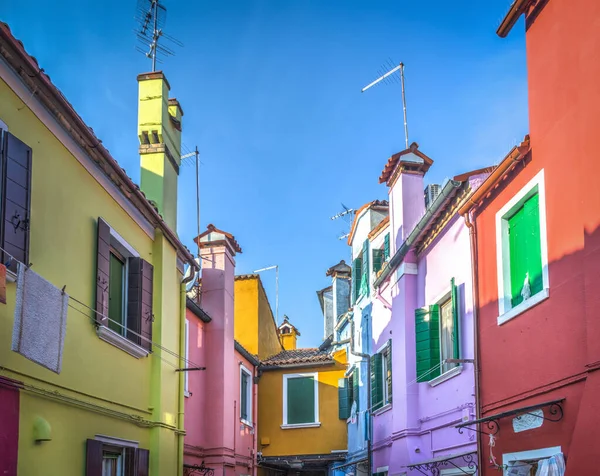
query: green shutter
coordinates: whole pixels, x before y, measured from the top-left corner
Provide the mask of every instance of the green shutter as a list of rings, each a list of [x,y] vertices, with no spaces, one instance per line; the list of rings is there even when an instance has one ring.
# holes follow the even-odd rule
[[[460,358],[460,325],[459,312],[458,289],[455,284],[455,280],[453,277],[451,280],[451,294],[452,304],[453,326],[453,333],[452,337],[453,345],[453,357],[457,359]]]
[[[536,194],[527,200],[521,208],[508,220],[509,230],[509,243],[511,290],[511,305],[514,307],[523,301],[522,292],[527,274],[529,278],[531,296],[541,291],[543,286],[542,275],[541,248],[539,213],[539,196]]]
[[[415,309],[416,358],[417,382],[426,382],[440,375],[440,365],[441,361],[440,352],[440,334],[439,311],[439,305],[431,305],[428,310],[420,309]]]
[[[297,377],[287,379],[287,424],[315,423],[314,377]]]
[[[241,403],[240,408],[241,412],[240,415],[242,420],[248,420],[247,409],[248,404],[247,400],[248,392],[248,377],[246,373],[242,371],[241,376]]]
[[[360,295],[365,296],[369,295],[369,241],[365,240],[363,244],[362,259],[362,272],[360,290]]]
[[[362,274],[362,257],[358,257],[353,261],[352,280],[353,302],[354,304],[358,300],[360,293],[360,289]]]
[[[384,250],[382,249],[374,249],[373,252],[373,271],[376,273],[380,271],[382,267],[383,263],[383,256]]]
[[[348,378],[342,378],[338,380],[338,390],[339,412],[339,419],[345,420],[350,417],[351,407],[351,394],[352,388]]]
[[[386,261],[390,258],[390,235],[389,233],[384,236],[384,254],[383,258],[385,262]]]
[[[385,403],[392,403],[392,391],[393,393],[392,384],[392,350],[391,339],[388,344],[387,351],[385,355],[386,361],[386,366],[387,374],[384,376],[385,380],[385,384],[387,385],[387,389],[388,401]]]
[[[353,399],[356,403],[356,410],[358,413],[360,405],[359,398],[359,386],[360,378],[359,369],[360,368],[356,367],[353,372],[352,377],[352,393]]]
[[[383,382],[382,375],[382,355],[378,353],[371,356],[371,367],[370,371],[371,387],[371,406],[373,412],[383,406],[383,390],[382,386]]]

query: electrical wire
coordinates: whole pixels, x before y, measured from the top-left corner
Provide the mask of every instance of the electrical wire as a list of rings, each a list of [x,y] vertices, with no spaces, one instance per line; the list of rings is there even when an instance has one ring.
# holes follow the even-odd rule
[[[95,315],[99,316],[104,320],[112,322],[122,328],[126,331],[145,341],[159,349],[176,358],[179,362],[183,362],[189,367],[202,367],[202,366],[192,361],[181,356],[175,352],[128,328],[124,325],[97,311],[78,299],[68,294],[69,299],[92,311]],[[2,247],[0,247],[0,251],[4,252],[11,259],[23,266],[30,267],[33,265],[27,265],[16,258]],[[85,313],[70,304],[69,307],[76,310],[93,321],[96,322],[95,318]],[[161,359],[178,370],[178,366],[166,361],[157,353],[154,354]]]

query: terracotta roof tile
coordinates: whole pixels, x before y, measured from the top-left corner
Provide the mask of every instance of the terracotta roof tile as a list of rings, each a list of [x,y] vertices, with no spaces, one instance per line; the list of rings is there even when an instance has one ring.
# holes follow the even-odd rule
[[[418,150],[418,144],[414,141],[410,146],[410,147],[391,156],[388,160],[379,178],[379,183],[387,183],[392,177],[397,166],[403,156],[411,153],[421,158],[424,162],[422,166],[423,170],[426,172],[433,163],[433,160]]]
[[[288,365],[309,363],[333,362],[333,360],[329,354],[317,348],[302,348],[304,349],[285,350],[262,361],[262,365],[266,367],[273,366],[283,366]]]

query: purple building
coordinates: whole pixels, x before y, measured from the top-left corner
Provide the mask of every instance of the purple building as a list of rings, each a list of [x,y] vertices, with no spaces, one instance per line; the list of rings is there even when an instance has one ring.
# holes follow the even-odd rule
[[[418,145],[413,143],[410,148],[396,154],[389,159],[380,178],[389,187],[390,257],[373,283],[373,293],[388,312],[377,312],[378,306],[373,307],[372,321],[371,394],[372,422],[372,471],[383,475],[438,474],[475,474],[477,467],[477,449],[475,433],[469,430],[459,433],[455,426],[475,417],[475,392],[472,280],[469,230],[456,211],[489,173],[481,170],[461,175],[440,185],[424,185],[424,176],[434,162],[418,150]]]

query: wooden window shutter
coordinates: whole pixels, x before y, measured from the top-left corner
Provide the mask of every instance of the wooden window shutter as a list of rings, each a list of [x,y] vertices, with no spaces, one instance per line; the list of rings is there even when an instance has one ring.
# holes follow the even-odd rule
[[[100,441],[92,439],[87,439],[86,446],[86,476],[102,476],[103,445],[104,444]]]
[[[136,451],[136,462],[137,476],[149,476],[149,456],[150,452],[146,449],[138,448]]]
[[[386,403],[392,403],[392,394],[393,390],[392,381],[392,344],[390,339],[387,348],[387,352],[385,353],[386,365],[386,375],[384,376],[385,380],[385,384],[387,388],[388,401]]]
[[[361,279],[360,294],[365,296],[369,294],[369,241],[365,240],[363,244],[362,257],[362,270]]]
[[[371,385],[371,407],[373,411],[377,410],[383,406],[383,383],[382,372],[383,374],[382,356],[379,352],[371,357],[371,367],[370,371]]]
[[[108,322],[109,296],[110,254],[110,227],[102,218],[98,218],[97,233],[97,270],[96,293],[96,312],[95,316],[97,324],[107,326]]]
[[[388,232],[384,237],[384,247],[383,260],[386,261],[390,258],[390,235]]]
[[[362,275],[362,257],[358,257],[354,260],[353,265],[352,279],[353,283],[353,304],[358,300],[360,292],[361,281]]]
[[[452,340],[453,342],[453,357],[457,359],[460,358],[460,318],[459,320],[460,313],[460,309],[458,297],[458,289],[455,283],[455,279],[453,277],[451,280],[451,292],[452,306],[453,328]]]
[[[352,400],[356,402],[356,409],[357,413],[360,409],[359,388],[360,377],[358,367],[356,367],[353,372],[352,375],[352,395],[353,399]]]
[[[416,359],[417,382],[426,382],[440,375],[440,365],[441,361],[440,352],[440,334],[439,311],[439,305],[431,305],[428,310],[419,308],[415,310]]]
[[[131,447],[127,447],[124,449],[125,453],[125,467],[124,476],[137,476],[137,470],[136,465],[137,461],[136,452],[136,448]]]
[[[350,417],[351,409],[351,384],[349,378],[342,378],[338,380],[338,399],[339,415],[339,419],[345,420]]]
[[[240,417],[244,420],[248,420],[248,392],[249,376],[243,371],[241,371],[240,390],[241,395],[240,396]]]
[[[373,252],[373,271],[376,273],[380,271],[382,267],[383,263],[383,258],[384,250],[382,249],[374,249]]]
[[[0,235],[1,246],[18,261],[28,264],[29,260],[29,246],[31,194],[32,149],[10,133],[6,132],[2,135],[3,141],[1,159],[2,174],[1,191],[2,223],[0,227]],[[13,260],[8,268],[16,273],[17,263]],[[3,256],[4,264],[8,261],[7,257]]]
[[[287,419],[287,424],[314,423],[315,417],[315,397],[314,388],[315,384],[314,377],[300,377],[298,378],[291,378],[287,380],[287,408],[288,412]]]
[[[153,297],[153,266],[146,261],[138,257],[129,258],[128,291],[127,314],[128,339],[140,345],[149,351],[152,350],[151,342],[152,336],[153,309],[152,305]],[[141,334],[145,339],[141,339],[137,334]]]

